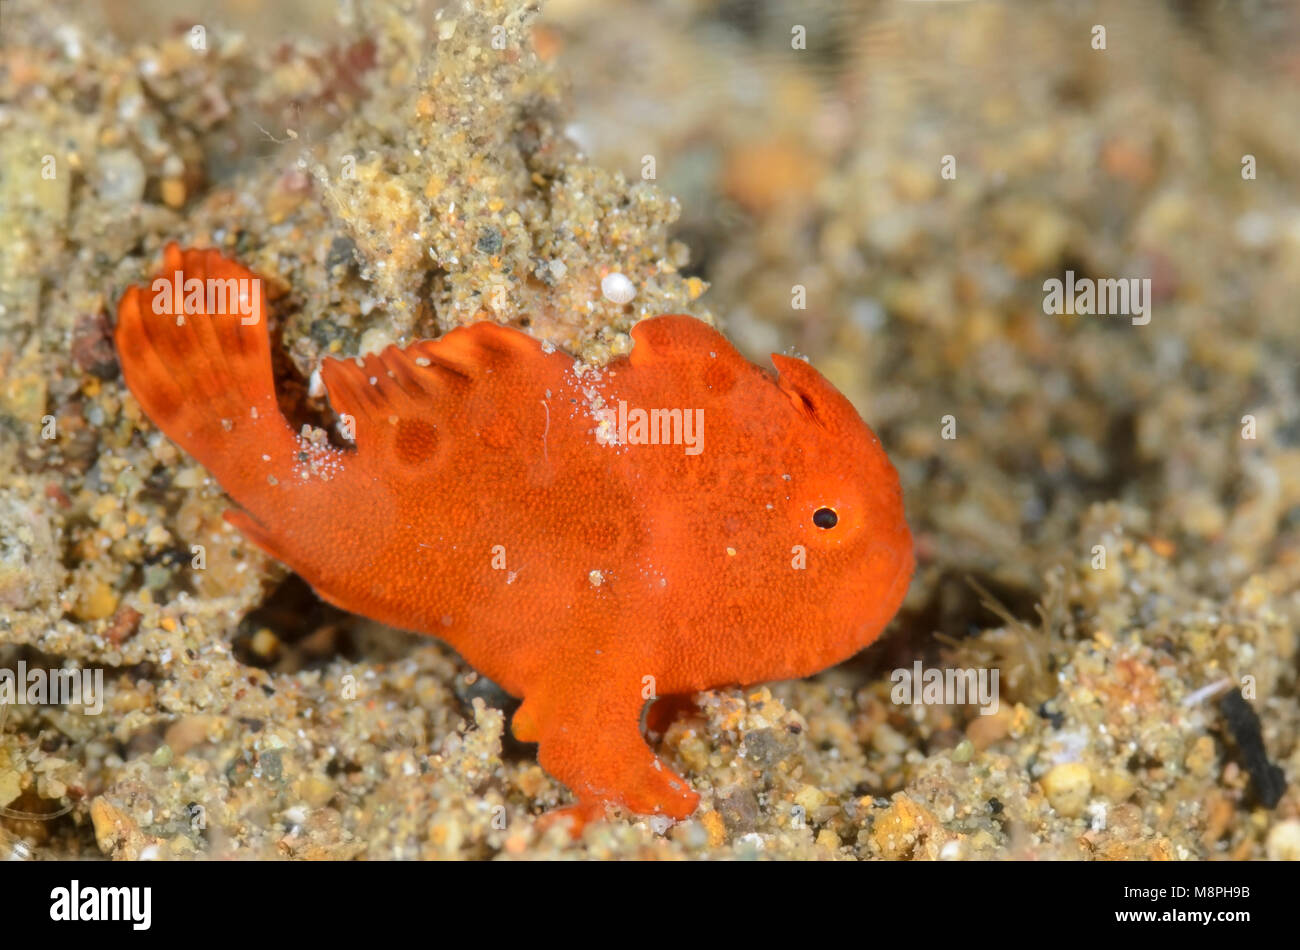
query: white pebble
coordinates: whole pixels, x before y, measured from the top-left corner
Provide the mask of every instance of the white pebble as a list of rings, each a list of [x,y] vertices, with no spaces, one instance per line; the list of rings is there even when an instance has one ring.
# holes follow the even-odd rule
[[[618,304],[626,304],[632,301],[636,294],[636,289],[628,277],[620,272],[612,272],[604,277],[601,282],[602,295],[609,301]]]
[[[944,843],[939,854],[939,860],[946,861],[955,861],[962,860],[964,856],[963,842],[959,839],[952,839]]]

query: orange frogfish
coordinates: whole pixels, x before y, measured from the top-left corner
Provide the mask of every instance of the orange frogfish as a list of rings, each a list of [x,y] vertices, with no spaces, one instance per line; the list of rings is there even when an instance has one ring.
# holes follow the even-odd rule
[[[537,744],[540,765],[572,790],[577,803],[564,810],[577,829],[613,804],[635,813],[684,819],[696,809],[700,796],[652,752],[640,729],[646,703],[710,688],[810,675],[851,656],[875,639],[900,606],[915,566],[898,477],[879,442],[846,398],[801,359],[773,354],[776,373],[750,363],[718,332],[688,315],[662,315],[634,325],[631,353],[595,369],[519,330],[484,322],[358,359],[324,359],[319,374],[350,447],[294,431],[277,406],[264,292],[251,272],[213,250],[182,250],[170,244],[161,275],[149,287],[131,286],[119,303],[115,339],[126,383],[152,421],[209,470],[238,506],[225,517],[251,541],[298,573],[329,603],[384,623],[441,638],[522,703],[511,720],[516,738]]]

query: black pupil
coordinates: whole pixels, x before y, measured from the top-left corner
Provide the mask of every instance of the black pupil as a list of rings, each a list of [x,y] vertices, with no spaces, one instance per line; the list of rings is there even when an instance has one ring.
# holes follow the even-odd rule
[[[813,519],[814,523],[818,528],[825,529],[833,528],[838,523],[838,515],[833,509],[827,508],[820,508],[814,514]]]

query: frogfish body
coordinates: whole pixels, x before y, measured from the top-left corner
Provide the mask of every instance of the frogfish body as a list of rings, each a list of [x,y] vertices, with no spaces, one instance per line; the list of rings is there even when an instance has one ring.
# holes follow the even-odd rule
[[[252,273],[214,250],[181,250],[172,243],[157,281],[130,288],[119,303],[115,337],[125,381],[151,420],[209,470],[238,506],[225,515],[248,539],[301,575],[326,600],[348,611],[442,639],[522,703],[511,721],[517,739],[538,743],[539,764],[573,791],[575,828],[613,804],[636,813],[686,818],[700,796],[652,753],[640,730],[647,701],[709,688],[810,675],[850,656],[875,639],[899,607],[913,572],[913,555],[897,475],[877,440],[846,399],[805,361],[773,354],[776,373],[747,362],[717,331],[686,315],[659,316],[633,326],[631,353],[594,369],[518,330],[484,322],[357,360],[325,359],[319,374],[351,447],[296,433],[277,406],[264,294]],[[214,285],[242,293],[242,308],[189,288]]]

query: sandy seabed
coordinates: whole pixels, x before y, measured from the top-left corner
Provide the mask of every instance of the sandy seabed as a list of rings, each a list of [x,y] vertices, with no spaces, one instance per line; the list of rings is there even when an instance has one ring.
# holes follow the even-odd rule
[[[11,705],[0,729],[0,855],[207,858],[773,857],[807,859],[1300,857],[1297,630],[1300,614],[1300,109],[1300,15],[1288,4],[922,4],[558,2],[426,5],[228,2],[198,21],[167,5],[6,0],[0,41],[0,667],[103,669],[102,714],[66,705]],[[209,476],[153,427],[122,384],[110,335],[118,296],[155,270],[166,241],[222,248],[268,280],[284,378],[310,409],[307,381],[323,355],[355,355],[487,317],[515,325],[598,364],[630,349],[629,328],[644,316],[685,311],[717,325],[755,361],[791,347],[808,356],[859,408],[899,467],[920,566],[902,611],[881,640],[853,660],[809,680],[704,692],[655,746],[703,795],[699,812],[676,826],[615,816],[574,841],[534,820],[570,797],[508,733],[513,702],[442,645],[330,609],[220,520],[228,502]],[[891,670],[979,666],[999,671],[999,708],[895,702]],[[1043,312],[1045,280],[1149,279],[1149,319]],[[606,275],[620,272],[636,291],[629,304],[601,294]]]

